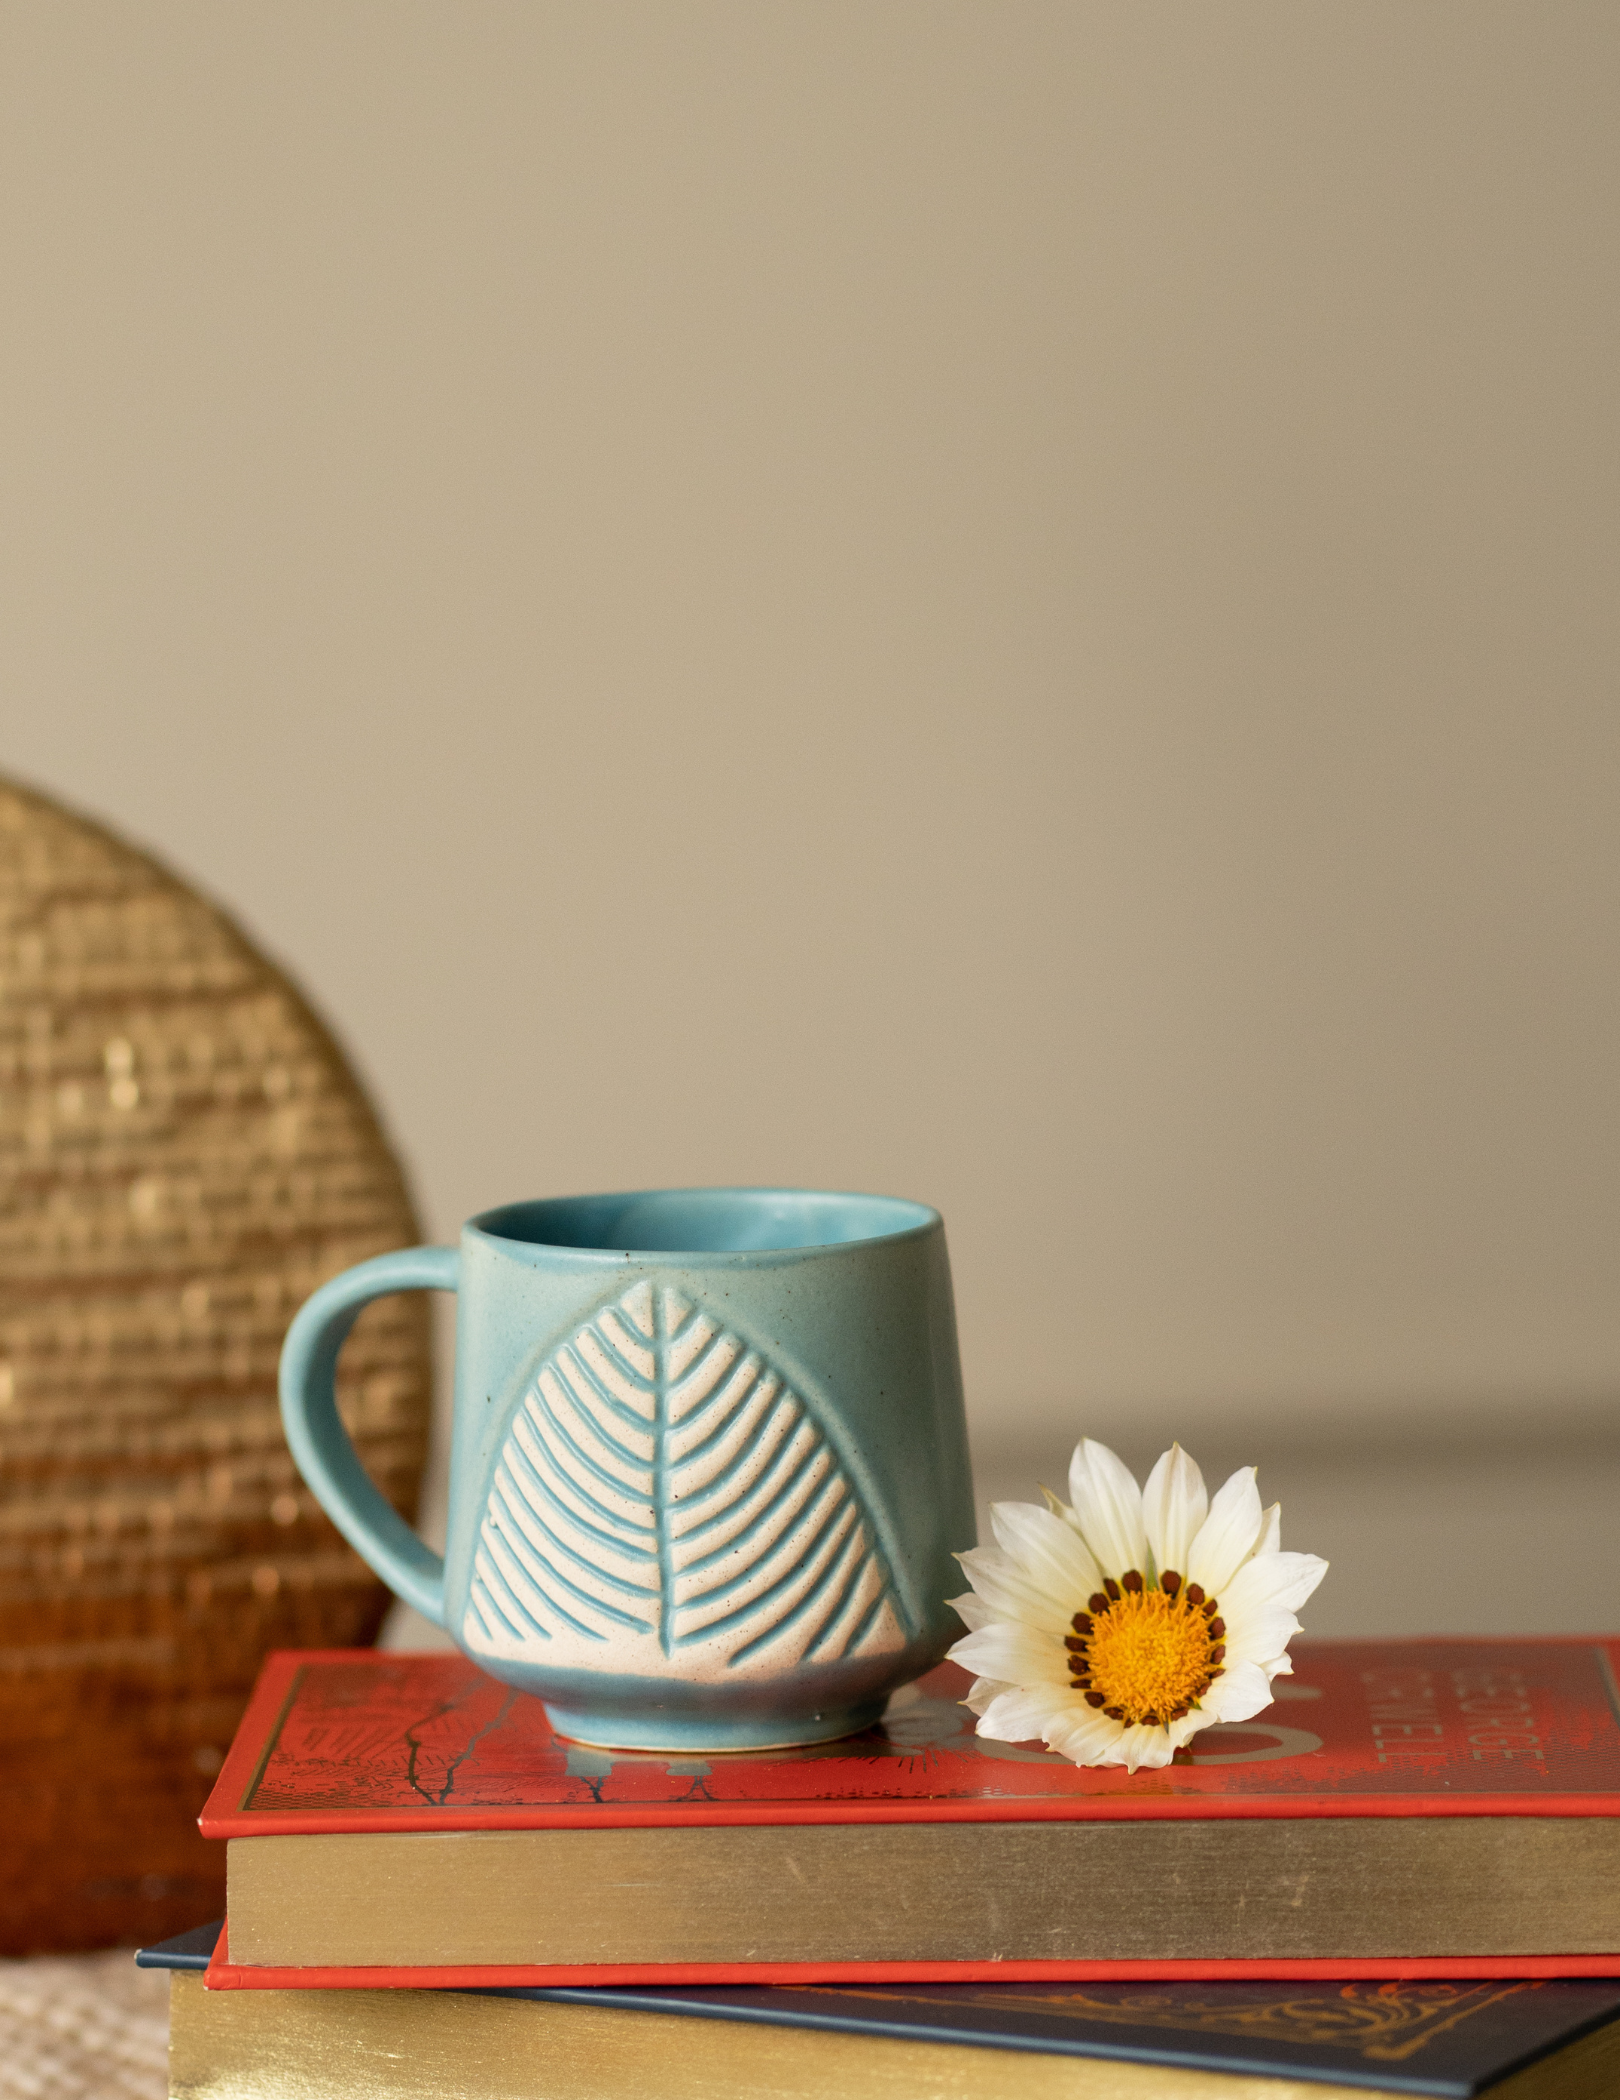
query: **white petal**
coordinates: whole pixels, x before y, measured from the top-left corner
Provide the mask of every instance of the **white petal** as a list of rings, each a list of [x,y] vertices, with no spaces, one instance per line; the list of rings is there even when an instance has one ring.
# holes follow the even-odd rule
[[[979,1631],[992,1622],[996,1615],[987,1602],[979,1596],[970,1592],[957,1598],[946,1600],[947,1607],[954,1610],[971,1632]]]
[[[1031,1579],[1043,1586],[1055,1602],[1066,1606],[1062,1616],[1067,1621],[1102,1585],[1102,1573],[1076,1530],[1050,1511],[1029,1503],[994,1503],[990,1510],[992,1529],[1001,1548],[1023,1565]]]
[[[1177,1443],[1157,1461],[1141,1493],[1148,1540],[1159,1572],[1169,1569],[1185,1574],[1192,1539],[1205,1521],[1209,1501],[1200,1469]]]
[[[997,1622],[964,1638],[947,1651],[949,1658],[975,1673],[1019,1685],[1055,1684],[1066,1688],[1070,1686],[1067,1655],[1059,1639],[1019,1624]]]
[[[1181,1747],[1201,1728],[1209,1725],[1209,1717],[1198,1710],[1166,1723],[1166,1731],[1169,1736],[1173,1749]]]
[[[1253,1662],[1241,1662],[1226,1669],[1200,1701],[1200,1709],[1207,1719],[1234,1722],[1249,1719],[1273,1703],[1273,1695],[1266,1672]]]
[[[1264,1609],[1296,1611],[1309,1599],[1327,1571],[1328,1563],[1315,1555],[1280,1552],[1256,1557],[1244,1564],[1218,1594],[1220,1614],[1230,1629],[1238,1620]]]
[[[1082,1439],[1071,1460],[1070,1489],[1080,1531],[1103,1573],[1117,1578],[1130,1569],[1145,1570],[1148,1564],[1147,1538],[1142,1509],[1142,1497],[1134,1477],[1110,1449],[1090,1439]]]
[[[1291,1613],[1268,1611],[1251,1620],[1239,1621],[1237,1634],[1228,1626],[1226,1666],[1229,1670],[1239,1664],[1255,1664],[1269,1672],[1269,1664],[1285,1654],[1289,1643],[1300,1630],[1300,1621]]]
[[[1239,1614],[1234,1620],[1227,1621],[1226,1647],[1228,1662],[1253,1661],[1263,1665],[1286,1652],[1289,1643],[1300,1630],[1300,1622],[1294,1614],[1274,1607],[1265,1607],[1255,1612]]]
[[[982,1716],[998,1696],[1018,1688],[994,1679],[979,1677],[974,1682],[962,1703],[977,1715]]]
[[[1255,1557],[1275,1554],[1280,1548],[1280,1503],[1275,1503],[1264,1511],[1260,1538],[1254,1550]]]
[[[1056,1596],[1015,1556],[996,1547],[978,1547],[956,1555],[979,1597],[993,1610],[993,1616],[1020,1621],[1062,1635],[1067,1629],[1076,1607],[1073,1590],[1069,1587]]]
[[[1083,1697],[1077,1690],[1061,1694],[1048,1685],[1033,1689],[1006,1688],[982,1713],[977,1732],[989,1738],[1017,1743],[1038,1738],[1044,1740],[1052,1728],[1061,1725],[1070,1718],[1070,1709],[1077,1705],[1085,1712]]]
[[[1171,1764],[1175,1746],[1165,1727],[1157,1725],[1138,1724],[1126,1729],[1119,1747],[1120,1753],[1129,1770],[1134,1773],[1139,1768],[1157,1769]]]
[[[1224,1601],[1225,1587],[1256,1546],[1262,1530],[1262,1512],[1255,1480],[1255,1469],[1250,1466],[1233,1474],[1214,1497],[1207,1519],[1192,1542],[1185,1571],[1189,1581],[1199,1583],[1208,1595]]]
[[[1274,1679],[1280,1675],[1294,1675],[1292,1660],[1284,1654],[1263,1664],[1269,1679]]]
[[[1121,1723],[1082,1705],[1080,1711],[1071,1719],[1059,1719],[1044,1738],[1049,1748],[1070,1759],[1079,1766],[1093,1766],[1117,1761],[1112,1754],[1125,1731]]]

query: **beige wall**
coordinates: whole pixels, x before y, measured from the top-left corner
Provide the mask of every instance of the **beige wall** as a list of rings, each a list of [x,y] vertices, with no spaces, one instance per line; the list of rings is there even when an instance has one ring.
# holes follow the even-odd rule
[[[542,1190],[736,1178],[870,1186],[934,1199],[950,1220],[974,1418],[984,1446],[1257,1412],[1280,1427],[1328,1410],[1606,1402],[1620,1385],[1617,893],[1615,80],[1620,13],[1609,0],[1133,5],[867,0],[13,5],[0,12],[0,764],[110,819],[198,877],[297,969],[370,1073],[438,1233],[483,1203]]]

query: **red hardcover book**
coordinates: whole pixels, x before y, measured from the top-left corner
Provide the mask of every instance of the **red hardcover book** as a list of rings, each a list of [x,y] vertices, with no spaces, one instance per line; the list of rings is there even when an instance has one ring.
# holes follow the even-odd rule
[[[762,1982],[1374,1976],[1409,1977],[1620,1975],[1620,1700],[1620,1640],[1570,1639],[1295,1642],[1296,1677],[1277,1682],[1278,1703],[1251,1722],[1207,1729],[1164,1771],[1080,1770],[1036,1745],[981,1739],[960,1700],[968,1679],[949,1664],[897,1697],[880,1729],[808,1750],[684,1758],[597,1750],[555,1738],[538,1701],[497,1683],[459,1656],[315,1651],[271,1658],[200,1823],[205,1836],[229,1839],[235,1956],[216,1955],[212,1986]],[[651,1845],[621,1958],[560,1959],[600,1892],[558,1879],[566,1846],[521,1862],[521,1847],[354,1846],[357,1837],[587,1832],[687,1832]],[[766,1869],[732,1955],[715,1959],[703,1906],[719,1907],[730,1851],[784,1840],[696,1837],[696,1833],[934,1825],[933,1837],[802,1838],[785,1871],[845,1890],[857,1951],[843,1953],[809,1882],[796,1895],[800,1933],[824,1942],[795,1960]],[[1007,1882],[972,1952],[899,1951],[888,1908],[922,1914],[911,1869],[944,1872],[950,1843],[980,1846],[948,1869]],[[1063,1924],[1067,1860],[1103,1841],[1116,1878],[1101,1919]],[[1206,1853],[1223,1896],[1199,1915],[1196,1893],[1157,1910],[1138,1885],[1167,1874],[1194,1891]],[[1032,1865],[1052,1870],[1045,1921],[1013,1916]],[[499,1856],[518,1880],[460,1911],[470,1872],[492,1876]],[[670,1889],[670,1859],[693,1862],[692,1886]],[[905,1882],[906,1901],[885,1906],[882,1875]],[[1168,1855],[1163,1824],[1189,1825]],[[342,1847],[284,1844],[330,1836]],[[942,1825],[976,1826],[947,1842]]]

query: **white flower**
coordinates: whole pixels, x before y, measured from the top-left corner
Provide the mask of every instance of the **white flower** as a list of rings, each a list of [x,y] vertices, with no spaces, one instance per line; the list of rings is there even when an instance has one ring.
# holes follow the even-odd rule
[[[1071,1508],[1048,1495],[1049,1509],[1017,1502],[991,1506],[995,1544],[958,1555],[974,1590],[952,1604],[971,1631],[948,1652],[978,1677],[967,1699],[983,1736],[1015,1743],[1037,1737],[1081,1766],[1163,1767],[1193,1734],[1214,1722],[1248,1720],[1271,1703],[1271,1679],[1292,1672],[1286,1644],[1300,1626],[1295,1614],[1327,1572],[1325,1560],[1279,1550],[1279,1506],[1262,1512],[1253,1467],[1235,1472],[1210,1502],[1198,1466],[1176,1445],[1159,1459],[1142,1490],[1112,1450],[1082,1439],[1070,1465]]]

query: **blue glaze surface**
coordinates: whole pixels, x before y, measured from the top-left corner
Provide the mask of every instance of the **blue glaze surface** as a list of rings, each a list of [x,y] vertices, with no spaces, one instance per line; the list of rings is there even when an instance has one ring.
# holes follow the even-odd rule
[[[960,1585],[952,1553],[973,1542],[972,1497],[948,1264],[939,1214],[901,1199],[819,1191],[697,1189],[546,1199],[486,1211],[464,1228],[459,1249],[419,1249],[377,1258],[324,1285],[298,1314],[284,1348],[281,1392],[289,1442],[302,1471],[347,1538],[392,1586],[494,1674],[545,1698],[560,1732],[624,1747],[733,1748],[820,1740],[867,1725],[892,1690],[934,1665],[959,1629],[942,1600]],[[441,1563],[371,1488],[338,1421],[331,1388],[339,1346],[363,1302],[392,1289],[454,1288],[460,1292],[447,1554]]]

